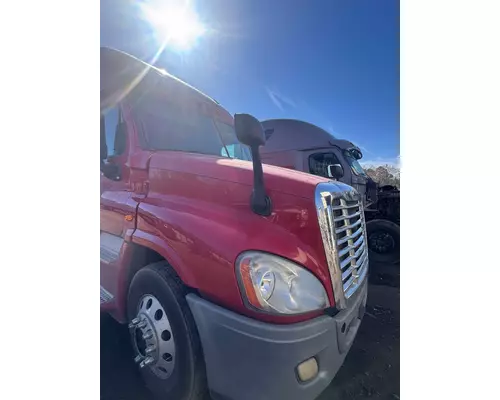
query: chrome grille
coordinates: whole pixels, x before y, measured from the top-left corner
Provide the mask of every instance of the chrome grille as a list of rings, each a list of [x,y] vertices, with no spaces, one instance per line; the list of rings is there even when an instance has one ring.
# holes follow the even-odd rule
[[[362,200],[358,192],[349,186],[338,182],[320,183],[316,190],[316,203],[318,218],[334,292],[336,304],[340,308],[345,308],[348,300],[356,291],[365,279],[368,269],[368,253],[366,239],[366,229],[364,217]]]

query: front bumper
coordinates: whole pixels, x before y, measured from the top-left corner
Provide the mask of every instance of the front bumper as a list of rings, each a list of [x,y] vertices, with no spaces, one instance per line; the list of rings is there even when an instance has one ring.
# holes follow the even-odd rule
[[[268,324],[245,317],[213,304],[193,294],[187,295],[187,300],[194,317],[200,335],[206,364],[208,383],[212,396],[216,399],[245,400],[275,400],[280,399],[295,400],[313,400],[328,386],[342,364],[354,340],[365,310],[367,294],[367,279],[349,302],[350,306],[333,317],[323,316],[302,323],[287,325]],[[305,383],[299,381],[296,370],[297,365],[314,356],[320,368],[316,377]]]

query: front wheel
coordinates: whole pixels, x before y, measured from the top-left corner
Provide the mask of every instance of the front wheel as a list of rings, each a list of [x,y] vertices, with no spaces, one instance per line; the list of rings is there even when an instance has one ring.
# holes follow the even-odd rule
[[[152,264],[140,270],[134,277],[130,286],[128,297],[127,312],[130,323],[129,328],[134,350],[135,361],[138,365],[146,385],[158,399],[198,400],[203,398],[206,392],[206,383],[205,370],[200,341],[193,317],[185,299],[186,289],[169,264],[164,261]]]
[[[370,261],[377,263],[393,264],[399,262],[400,256],[400,226],[389,220],[376,219],[367,222],[366,227],[367,232]]]

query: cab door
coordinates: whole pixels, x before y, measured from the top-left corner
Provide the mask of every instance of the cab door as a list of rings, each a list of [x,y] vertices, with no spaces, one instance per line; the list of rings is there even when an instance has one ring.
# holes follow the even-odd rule
[[[128,133],[127,124],[124,120],[121,105],[117,106],[106,111],[101,117],[101,168],[100,223],[100,255],[101,309],[112,309],[118,293],[120,273],[123,262],[122,254],[127,235],[131,235],[135,226],[135,215],[137,203],[131,199],[132,193],[130,189],[128,162],[128,158],[130,150],[130,140]]]

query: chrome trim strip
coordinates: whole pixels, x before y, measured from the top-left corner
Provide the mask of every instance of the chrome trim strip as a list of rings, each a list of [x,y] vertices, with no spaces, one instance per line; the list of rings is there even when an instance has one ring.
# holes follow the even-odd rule
[[[104,288],[101,285],[100,287],[100,304],[106,303],[110,301],[114,298],[114,296]]]
[[[123,245],[124,240],[121,236],[117,236],[106,232],[100,232],[100,260],[107,263],[111,263],[119,258],[120,251]]]

